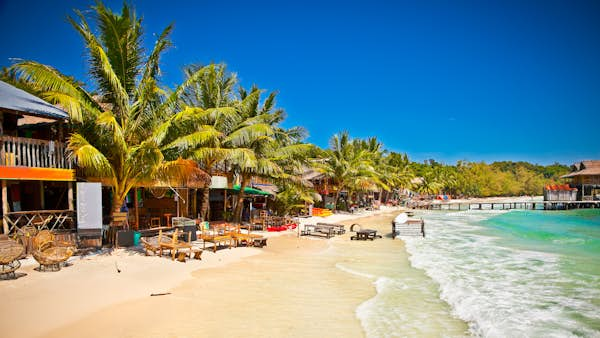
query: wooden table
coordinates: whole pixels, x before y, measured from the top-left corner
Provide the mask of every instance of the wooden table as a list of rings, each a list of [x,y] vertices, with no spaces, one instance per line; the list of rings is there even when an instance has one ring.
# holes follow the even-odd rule
[[[376,238],[382,238],[382,236],[381,235],[377,235],[377,231],[372,229],[364,229],[356,231],[356,235],[351,237],[351,240],[373,240]]]

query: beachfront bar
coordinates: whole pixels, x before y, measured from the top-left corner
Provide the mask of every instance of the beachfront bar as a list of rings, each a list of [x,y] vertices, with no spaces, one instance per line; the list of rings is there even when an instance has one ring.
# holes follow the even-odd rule
[[[24,91],[4,82],[0,81],[0,171],[2,215],[2,234],[12,233],[25,226],[31,226],[53,230],[73,227],[74,206],[73,199],[73,184],[75,173],[66,155],[64,125],[69,117],[66,112]]]

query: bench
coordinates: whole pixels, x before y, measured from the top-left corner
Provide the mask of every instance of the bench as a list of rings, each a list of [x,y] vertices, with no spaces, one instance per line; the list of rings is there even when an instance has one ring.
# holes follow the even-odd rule
[[[373,240],[376,238],[382,238],[382,236],[381,235],[377,235],[377,231],[376,230],[368,229],[361,230],[363,229],[356,231],[356,235],[355,236],[351,236],[351,240]]]
[[[304,226],[304,230],[301,233],[301,235],[323,236],[327,237],[325,238],[330,238],[334,236],[335,234],[334,228],[329,226],[319,225],[312,225],[308,224]]]
[[[259,238],[254,238],[252,242],[252,244],[254,247],[258,247],[261,248],[267,245],[267,239],[266,237],[263,237]]]
[[[345,226],[341,224],[339,224],[323,223],[319,222],[318,224],[317,222],[317,226],[325,226],[333,228],[334,231],[336,235],[341,235],[345,233]]]

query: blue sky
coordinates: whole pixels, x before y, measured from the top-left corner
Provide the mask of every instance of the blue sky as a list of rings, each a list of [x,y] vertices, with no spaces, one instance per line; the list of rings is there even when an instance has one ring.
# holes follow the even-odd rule
[[[190,63],[226,62],[248,88],[254,83],[262,88],[279,91],[278,104],[287,111],[286,126],[302,125],[311,133],[308,141],[324,147],[333,133],[347,129],[353,137],[377,136],[389,150],[408,153],[411,159],[419,161],[430,158],[451,164],[458,160],[480,161],[521,160],[544,164],[556,161],[567,164],[584,159],[600,159],[600,1],[300,1],[295,3],[251,1],[133,1],[137,14],[143,17],[148,46],[167,24],[174,22],[173,47],[163,59],[164,84],[174,87],[182,78],[181,67]],[[87,10],[93,1],[0,1],[0,66],[9,66],[12,58],[32,59],[52,66],[79,79],[87,79],[82,41],[66,21],[73,8]],[[105,1],[113,10],[120,11],[122,1]]]

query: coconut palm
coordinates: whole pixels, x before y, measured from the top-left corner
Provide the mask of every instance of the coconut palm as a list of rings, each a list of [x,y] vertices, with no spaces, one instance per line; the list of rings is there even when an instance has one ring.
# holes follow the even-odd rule
[[[373,141],[351,140],[348,132],[345,131],[340,134],[334,135],[330,141],[330,149],[325,151],[325,161],[320,165],[320,169],[324,174],[332,179],[335,191],[334,210],[337,209],[337,204],[342,190],[363,190],[378,186],[383,184],[374,165],[374,156],[373,152],[380,148]]]
[[[217,133],[216,137],[208,139],[199,138],[193,132],[189,137],[180,139],[186,142],[180,144],[181,149],[186,149],[186,157],[198,162],[209,175],[213,176],[217,165],[221,165],[221,169],[228,170],[225,161],[233,159],[242,159],[254,155],[246,149],[233,146],[236,142],[235,137],[230,135],[235,128],[243,119],[237,108],[240,104],[235,96],[234,87],[237,83],[236,75],[227,72],[225,64],[211,64],[204,67],[192,65],[185,68],[186,78],[193,78],[198,71],[203,70],[202,76],[185,89],[181,101],[183,105],[213,112],[213,114],[196,115],[198,124],[209,130],[215,130]],[[200,211],[203,219],[208,219],[209,205],[209,188],[205,187],[203,193],[203,200]]]
[[[234,171],[240,179],[240,190],[234,213],[235,220],[240,221],[243,208],[243,201],[245,197],[244,189],[248,186],[252,177],[264,177],[272,179],[282,179],[293,180],[294,174],[299,172],[301,165],[306,159],[308,154],[312,149],[311,145],[299,143],[304,136],[304,131],[300,128],[283,129],[277,125],[284,119],[284,110],[275,107],[276,93],[272,91],[261,104],[260,98],[261,90],[254,86],[249,92],[241,87],[239,93],[241,99],[240,112],[241,119],[239,125],[231,134],[228,141],[230,145],[244,148],[252,152],[253,156],[248,156],[232,160]]]
[[[41,92],[43,98],[64,108],[70,115],[73,131],[68,140],[68,147],[72,160],[89,175],[109,180],[113,190],[113,211],[118,211],[131,188],[142,181],[158,179],[166,180],[174,175],[202,174],[192,161],[180,159],[178,155],[178,140],[182,130],[201,128],[205,139],[215,138],[215,130],[196,125],[197,116],[212,113],[201,109],[187,108],[177,112],[179,98],[187,86],[196,81],[205,71],[199,70],[174,91],[168,93],[158,87],[160,71],[159,62],[162,54],[171,44],[169,37],[173,26],[168,26],[162,31],[149,54],[144,54],[142,35],[142,22],[125,3],[120,13],[114,13],[99,2],[93,9],[93,17],[100,33],[94,34],[83,12],[76,11],[77,20],[69,18],[70,22],[83,39],[88,57],[88,64],[93,92],[51,67],[32,61],[20,62],[12,67],[22,80]]]

